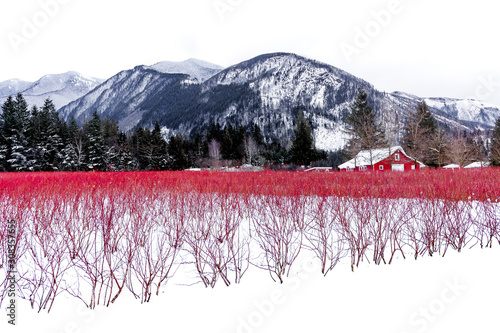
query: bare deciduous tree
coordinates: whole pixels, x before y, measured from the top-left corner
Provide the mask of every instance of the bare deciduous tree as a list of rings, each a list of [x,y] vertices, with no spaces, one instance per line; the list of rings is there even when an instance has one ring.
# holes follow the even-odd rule
[[[251,164],[254,160],[256,156],[259,152],[259,148],[257,144],[254,139],[250,136],[246,136],[244,144],[245,144],[245,151],[248,163]]]
[[[213,141],[212,139],[208,145],[210,159],[212,160],[216,167],[219,167],[219,162],[221,158],[221,146],[219,142],[217,140],[213,139]]]

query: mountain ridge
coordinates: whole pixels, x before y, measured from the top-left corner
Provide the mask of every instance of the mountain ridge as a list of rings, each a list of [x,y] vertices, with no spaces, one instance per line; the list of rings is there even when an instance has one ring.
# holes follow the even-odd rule
[[[61,110],[63,114],[89,115],[92,110],[97,110],[102,116],[115,118],[123,130],[130,130],[136,126],[152,127],[155,121],[159,121],[166,133],[179,133],[191,137],[197,132],[203,132],[211,122],[246,126],[259,125],[268,141],[279,141],[284,145],[288,144],[293,136],[295,116],[298,109],[303,109],[305,115],[312,125],[317,147],[326,150],[341,149],[347,139],[343,131],[342,117],[348,110],[360,86],[368,92],[370,102],[379,113],[384,110],[392,110],[385,120],[392,127],[401,128],[409,110],[415,109],[419,102],[428,100],[438,122],[445,127],[463,130],[492,128],[494,115],[500,115],[500,108],[495,107],[487,108],[477,101],[467,102],[476,112],[468,114],[463,112],[464,106],[459,103],[451,103],[452,99],[422,98],[408,93],[398,92],[389,93],[380,91],[368,82],[336,67],[292,53],[277,52],[257,56],[221,70],[204,81],[193,81],[189,73],[174,80],[167,76],[155,75],[156,80],[164,81],[164,84],[155,83],[150,86],[145,85],[140,91],[121,90],[116,87],[108,87],[114,92],[99,96],[95,91],[90,99],[96,101],[112,95],[113,100],[81,106],[74,102]],[[146,71],[152,66],[135,67],[136,76],[127,76],[127,85],[134,86],[147,75]],[[125,101],[132,95],[142,96],[130,104]],[[125,111],[121,112],[108,104],[124,105]]]
[[[60,114],[66,121],[73,117],[80,123],[87,121],[95,110],[102,116],[115,119],[123,131],[130,131],[136,126],[152,127],[155,121],[159,121],[165,133],[178,133],[192,137],[197,132],[204,132],[211,122],[248,126],[259,125],[268,141],[277,141],[287,146],[292,138],[296,112],[301,108],[312,126],[317,148],[332,150],[342,148],[347,139],[344,132],[342,119],[356,95],[358,87],[364,87],[368,94],[370,102],[386,125],[400,131],[409,111],[414,110],[419,102],[424,101],[428,104],[436,119],[445,128],[469,131],[492,128],[500,113],[500,107],[474,100],[437,97],[421,97],[405,92],[385,92],[377,90],[372,84],[343,70],[325,63],[292,53],[276,52],[260,55],[226,68],[196,59],[190,59],[180,62],[160,62],[150,66],[142,65],[118,73],[95,87],[90,91],[59,109]]]
[[[3,103],[7,97],[21,93],[24,97],[29,105],[42,106],[47,98],[51,99],[56,107],[58,109],[79,98],[90,92],[96,87],[101,84],[103,80],[91,77],[84,76],[76,71],[70,71],[65,73],[55,74],[48,74],[43,76],[34,82],[21,81],[23,84],[5,91],[0,94],[0,103]],[[9,86],[11,83],[16,82],[16,79],[1,82],[0,86],[4,85]]]

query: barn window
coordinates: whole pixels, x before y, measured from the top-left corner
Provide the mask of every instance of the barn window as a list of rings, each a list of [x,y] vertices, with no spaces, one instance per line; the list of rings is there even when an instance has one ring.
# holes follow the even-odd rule
[[[397,153],[394,155],[395,161],[400,161],[400,155],[401,154]]]
[[[379,168],[379,170],[382,170],[380,171],[384,170],[384,166],[382,165],[380,165]]]
[[[367,166],[360,166],[359,169],[361,171],[367,171]]]

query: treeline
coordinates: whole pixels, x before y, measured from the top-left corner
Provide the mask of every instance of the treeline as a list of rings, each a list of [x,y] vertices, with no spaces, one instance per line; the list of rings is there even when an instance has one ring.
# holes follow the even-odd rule
[[[288,149],[275,142],[266,143],[258,125],[249,128],[227,125],[223,127],[219,124],[210,124],[206,132],[196,134],[193,140],[177,134],[170,137],[168,141],[164,140],[159,123],[155,123],[154,128],[138,127],[131,133],[127,134],[121,131],[115,121],[107,118],[102,120],[95,111],[90,120],[80,127],[73,118],[67,122],[60,119],[52,101],[48,98],[41,108],[34,106],[30,109],[21,93],[14,97],[9,97],[2,106],[2,113],[0,117],[0,170],[12,172],[25,171],[94,171],[179,170],[195,167],[199,168],[231,166],[246,164],[271,167],[278,167],[289,164],[309,165],[314,161],[327,164],[328,154],[315,150],[310,125],[300,112],[297,121],[296,136]]]
[[[500,117],[492,133],[481,131],[451,130],[440,127],[425,102],[420,102],[414,110],[410,110],[407,118],[400,129],[400,123],[394,124],[383,115],[379,115],[369,103],[367,93],[360,87],[356,98],[344,118],[346,126],[346,133],[350,138],[344,152],[346,156],[353,157],[361,150],[370,150],[397,145],[402,145],[406,152],[412,157],[430,167],[440,167],[453,163],[463,167],[474,162],[485,162],[490,161],[493,166],[500,166]],[[386,109],[381,112],[389,113]]]
[[[113,119],[102,119],[95,111],[90,120],[81,126],[72,118],[67,122],[59,118],[56,108],[51,100],[47,99],[42,107],[29,107],[22,94],[7,99],[2,106],[0,118],[0,171],[137,171],[182,170],[190,168],[215,168],[240,166],[244,164],[280,169],[294,169],[298,166],[322,166],[335,167],[357,154],[361,150],[368,150],[401,144],[409,155],[431,167],[439,167],[452,163],[462,166],[478,161],[483,162],[489,161],[493,166],[500,166],[500,117],[492,132],[451,132],[439,127],[424,101],[415,110],[410,111],[401,131],[378,115],[370,105],[367,94],[361,88],[344,119],[347,134],[351,138],[343,151],[329,153],[315,149],[311,126],[300,110],[295,118],[295,133],[293,139],[284,146],[279,142],[266,142],[259,126],[255,125],[248,127],[210,123],[205,133],[197,133],[192,139],[176,134],[165,140],[157,121],[152,129],[138,126],[132,133],[123,133]]]

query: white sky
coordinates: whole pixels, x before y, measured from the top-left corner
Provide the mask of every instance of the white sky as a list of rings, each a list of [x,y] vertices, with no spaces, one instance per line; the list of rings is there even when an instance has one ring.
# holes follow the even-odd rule
[[[291,52],[331,64],[366,80],[381,90],[390,91],[399,90],[425,97],[440,96],[444,97],[473,98],[500,105],[500,21],[496,2],[491,0],[460,1],[446,0],[307,0],[186,0],[182,1],[158,0],[1,0],[0,5],[0,81],[15,78],[33,81],[44,75],[74,70],[90,76],[108,78],[120,71],[142,64],[150,65],[163,60],[177,61],[196,58],[225,66],[229,66],[261,54],[280,51]],[[382,15],[379,24],[373,13],[392,12],[389,17]],[[358,32],[367,29],[371,36],[364,40]],[[348,57],[343,49],[349,48],[357,52]]]

